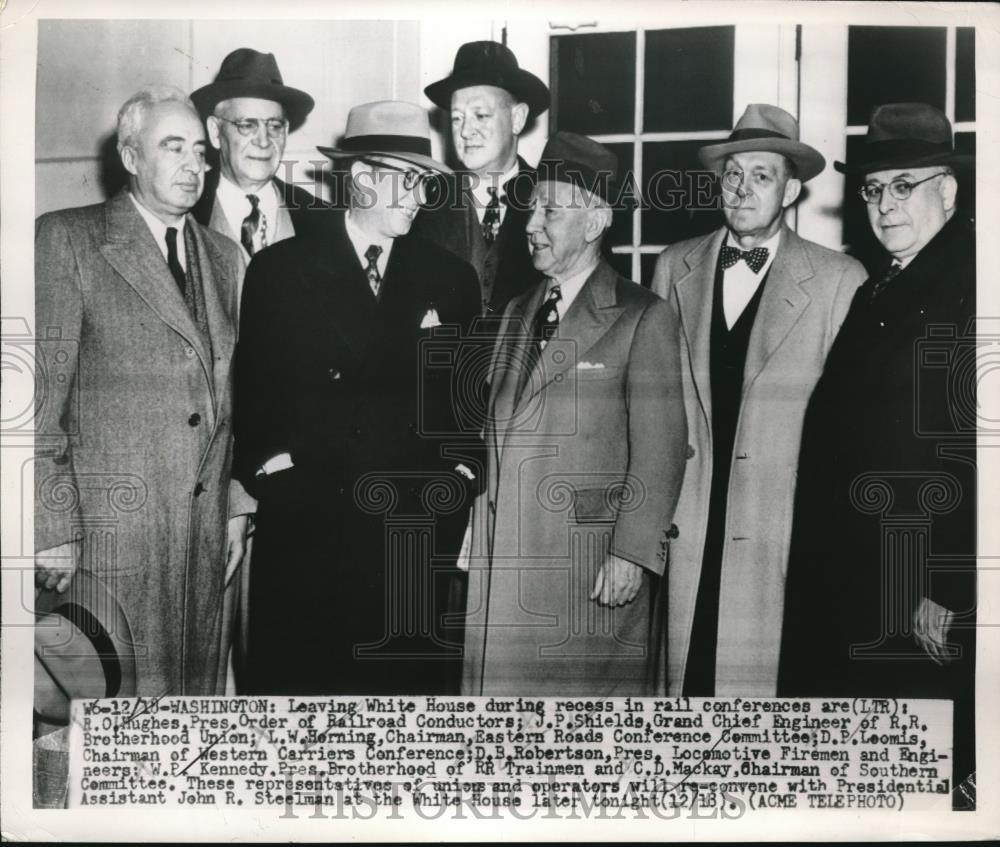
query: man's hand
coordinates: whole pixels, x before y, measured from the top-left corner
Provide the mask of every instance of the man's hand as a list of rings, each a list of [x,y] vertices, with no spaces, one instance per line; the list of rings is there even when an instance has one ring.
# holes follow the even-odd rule
[[[621,606],[632,602],[637,595],[642,583],[642,570],[640,566],[609,553],[597,576],[593,593],[589,598],[605,606]]]
[[[246,551],[246,540],[249,521],[249,515],[240,515],[230,518],[227,527],[227,559],[224,585],[228,585],[240,564]]]
[[[470,566],[472,527],[472,519],[470,515],[470,519],[466,529],[457,562],[457,566],[460,570],[468,572]]]
[[[77,560],[79,545],[75,542],[68,542],[56,547],[35,553],[35,579],[36,589],[54,589],[60,593],[65,592],[69,586],[77,566]]]
[[[939,665],[953,658],[947,654],[947,642],[948,634],[954,618],[953,612],[926,597],[922,597],[914,616],[914,635],[918,644],[927,654],[934,661]]]

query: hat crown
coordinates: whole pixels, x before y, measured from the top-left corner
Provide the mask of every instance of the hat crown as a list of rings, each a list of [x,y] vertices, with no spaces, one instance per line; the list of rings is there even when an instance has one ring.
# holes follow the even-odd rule
[[[465,72],[486,67],[502,71],[515,71],[519,69],[518,62],[513,52],[503,44],[493,41],[477,41],[463,44],[456,53],[453,69],[453,73]]]
[[[886,141],[916,141],[930,144],[952,146],[952,128],[949,120],[940,110],[928,104],[920,103],[894,103],[878,106],[873,110],[866,138],[867,144]]]
[[[222,63],[215,82],[230,82],[241,81],[279,85],[283,85],[283,81],[274,53],[263,53],[251,48],[239,48],[226,56]]]
[[[537,167],[537,180],[542,181],[568,182],[593,191],[609,200],[617,181],[618,161],[616,155],[606,147],[585,136],[559,130],[548,139]]]
[[[356,106],[351,109],[348,116],[344,136],[345,140],[361,136],[392,136],[419,137],[430,140],[430,126],[426,111],[417,105],[401,101],[377,101]]]
[[[797,120],[787,111],[771,104],[749,104],[734,127],[733,134],[737,138],[742,134],[750,132],[763,132],[779,135],[794,141],[799,141],[799,126]]]

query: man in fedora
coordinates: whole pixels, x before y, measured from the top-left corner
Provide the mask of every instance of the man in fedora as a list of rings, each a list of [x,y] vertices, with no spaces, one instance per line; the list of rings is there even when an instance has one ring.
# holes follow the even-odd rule
[[[452,396],[454,363],[480,303],[474,271],[445,250],[408,234],[425,196],[428,175],[449,170],[431,157],[427,112],[410,103],[384,101],[353,107],[339,148],[318,148],[330,158],[350,163],[349,209],[330,212],[329,236],[321,241],[298,238],[277,244],[253,257],[245,284],[238,346],[235,473],[258,499],[250,591],[247,692],[261,693],[338,694],[449,693],[448,673],[461,646],[443,644],[434,562],[448,560],[453,571],[468,508],[471,467],[458,467],[461,452]]]
[[[922,103],[894,103],[875,108],[859,157],[836,168],[861,179],[860,196],[885,257],[855,297],[833,345],[805,414],[795,502],[779,692],[788,696],[934,697],[955,700],[955,783],[973,770],[976,501],[975,273],[975,243],[972,228],[957,210],[958,175],[969,160],[953,152],[951,124],[940,110]]]
[[[533,170],[518,154],[518,139],[528,124],[549,107],[549,89],[534,75],[519,67],[514,53],[504,45],[490,40],[465,43],[457,51],[451,75],[424,88],[426,96],[449,116],[455,152],[465,171],[449,183],[450,193],[417,221],[415,232],[447,248],[474,266],[480,279],[483,313],[499,317],[509,299],[533,287],[540,277],[531,262],[524,231],[528,215]]]
[[[469,584],[463,693],[468,695],[607,696],[650,694],[658,641],[656,608],[673,513],[683,476],[686,433],[681,387],[676,314],[670,304],[616,273],[601,256],[601,242],[613,216],[609,201],[618,163],[613,153],[586,137],[560,131],[549,139],[542,156],[527,229],[534,265],[544,280],[509,303],[503,318],[489,373],[488,468],[485,490],[476,501],[468,547]]]
[[[671,694],[699,696],[775,696],[791,509],[801,422],[807,401],[855,290],[865,277],[857,261],[801,238],[784,223],[784,212],[797,200],[803,184],[824,170],[825,160],[817,150],[800,141],[797,121],[785,111],[769,104],[749,105],[727,140],[700,148],[700,162],[721,176],[724,227],[711,234],[672,245],[658,259],[652,289],[673,302],[681,315],[681,349],[689,438],[687,470],[675,520],[680,536],[672,543],[668,619],[668,676]]]
[[[297,235],[321,232],[330,205],[299,186],[276,178],[289,133],[299,128],[315,105],[311,95],[284,84],[274,55],[240,47],[226,56],[214,81],[190,95],[205,121],[209,140],[218,155],[218,167],[208,172],[204,194],[194,210],[195,219],[241,244],[248,258],[267,245]]]
[[[44,373],[52,373],[36,418],[35,508],[36,574],[40,587],[65,591],[78,561],[104,579],[132,623],[136,646],[136,695],[210,695],[222,693],[217,671],[231,639],[222,619],[224,585],[242,558],[250,499],[231,479],[232,361],[236,337],[237,291],[245,267],[237,244],[194,221],[189,212],[201,193],[205,168],[205,133],[200,119],[187,94],[167,85],[141,89],[121,106],[118,116],[118,149],[129,187],[103,204],[48,213],[37,221],[35,246],[36,320],[40,336],[54,340],[39,347]]]

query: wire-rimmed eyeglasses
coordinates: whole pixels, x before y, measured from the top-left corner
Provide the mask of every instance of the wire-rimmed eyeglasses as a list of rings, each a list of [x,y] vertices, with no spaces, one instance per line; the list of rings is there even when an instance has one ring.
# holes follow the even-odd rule
[[[907,200],[915,187],[934,178],[947,175],[948,171],[942,171],[917,181],[902,179],[895,179],[887,184],[874,181],[866,183],[859,190],[859,196],[867,203],[872,205],[880,203],[885,189],[888,188],[890,195],[895,199],[901,201]]]
[[[287,129],[288,121],[284,119],[271,118],[267,119],[253,118],[242,118],[234,120],[216,115],[215,117],[234,126],[240,135],[246,137],[256,136],[259,132],[260,126],[263,125],[266,129],[267,135],[272,139],[281,137]]]

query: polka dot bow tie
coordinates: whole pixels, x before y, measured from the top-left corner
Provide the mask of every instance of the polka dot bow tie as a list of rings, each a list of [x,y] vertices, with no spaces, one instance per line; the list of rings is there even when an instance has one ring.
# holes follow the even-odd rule
[[[769,251],[767,247],[759,247],[746,251],[727,245],[722,248],[721,261],[723,270],[727,270],[735,265],[740,259],[744,260],[755,274],[759,272],[768,259]]]

